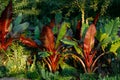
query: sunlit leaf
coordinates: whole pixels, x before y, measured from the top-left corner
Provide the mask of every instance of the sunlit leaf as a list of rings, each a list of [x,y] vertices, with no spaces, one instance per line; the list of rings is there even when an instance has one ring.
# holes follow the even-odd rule
[[[65,35],[67,31],[67,28],[70,27],[70,24],[66,22],[63,22],[59,31],[56,42],[55,48],[58,48],[59,44],[60,46],[60,41]]]
[[[76,41],[68,40],[63,39],[63,40],[60,41],[63,42],[65,44],[73,46],[78,54],[80,54],[83,58],[83,54],[82,49],[81,49]]]
[[[108,35],[105,33],[103,33],[100,37],[99,41],[101,42],[102,41],[106,38],[108,38]]]
[[[43,47],[44,47],[48,50],[50,51],[54,49],[54,35],[50,27],[46,26],[44,28],[43,26],[42,32],[40,37],[41,43],[42,41]]]
[[[84,40],[84,53],[88,55],[88,53],[89,55],[94,45],[94,38],[96,33],[96,29],[94,24],[91,24],[86,33]]]
[[[38,52],[38,54],[39,56],[44,58],[49,56],[51,55],[47,52]]]
[[[110,51],[111,52],[113,52],[116,56],[117,54],[117,52],[116,52],[119,47],[120,49],[120,38],[118,39],[112,42],[114,43],[111,44]]]

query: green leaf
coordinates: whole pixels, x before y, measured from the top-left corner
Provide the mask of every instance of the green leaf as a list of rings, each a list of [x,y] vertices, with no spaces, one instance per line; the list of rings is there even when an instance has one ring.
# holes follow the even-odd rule
[[[62,18],[62,14],[61,13],[57,13],[55,16],[55,20],[56,24],[59,24],[61,22]]]
[[[103,40],[101,41],[103,42],[100,42],[103,50],[106,48],[111,41],[111,37],[108,37]]]
[[[63,39],[59,41],[63,42],[65,44],[73,46],[77,45],[77,42],[70,40]]]
[[[41,71],[41,75],[43,79],[46,79],[46,73],[45,69],[42,68]]]
[[[82,50],[78,45],[76,41],[73,41],[64,39],[60,41],[63,42],[65,44],[69,45],[74,46],[75,49],[77,53],[81,55],[83,58],[83,54]]]
[[[15,36],[19,33],[21,33],[28,28],[29,24],[28,22],[24,22],[24,23],[18,25],[13,28],[13,36]]]
[[[62,75],[71,76],[69,75],[74,75],[76,72],[77,74],[77,70],[73,67],[63,62],[61,65],[60,63],[60,65],[62,69]]]
[[[11,23],[8,29],[10,33],[12,31],[13,25],[12,23]]]
[[[54,26],[52,30],[54,34],[57,34],[58,32],[59,31],[57,26]]]
[[[66,22],[63,22],[59,31],[56,42],[55,48],[58,48],[59,44],[60,46],[60,41],[65,35],[67,31],[67,28],[70,27],[70,24]]]
[[[38,39],[40,38],[40,31],[38,26],[35,27],[34,36],[37,40]]]
[[[22,13],[20,13],[14,21],[14,26],[16,26],[20,24],[22,20]]]
[[[112,52],[116,55],[118,54],[116,52],[119,47],[120,49],[120,38],[112,42],[110,50],[110,52]]]
[[[49,56],[51,55],[47,52],[38,52],[38,54],[39,56],[44,58]]]
[[[100,42],[104,40],[104,39],[109,37],[108,36],[106,33],[103,33],[100,38],[99,40]]]
[[[82,28],[81,31],[82,29],[81,33],[83,39],[89,26],[88,24],[82,24]]]
[[[105,23],[104,30],[105,30],[104,33],[106,33],[110,36],[116,36],[120,26],[120,19],[118,18],[117,18],[114,20],[109,21],[106,25]]]
[[[84,56],[82,50],[78,45],[75,45],[74,47],[77,53],[81,55],[83,58]]]

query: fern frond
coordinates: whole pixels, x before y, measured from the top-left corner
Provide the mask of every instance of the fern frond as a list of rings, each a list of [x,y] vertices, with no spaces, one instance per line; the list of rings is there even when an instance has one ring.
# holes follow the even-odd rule
[[[116,36],[118,32],[120,25],[120,19],[118,18],[117,18],[114,20],[109,21],[106,25],[105,23],[104,31],[105,30],[104,32],[108,34],[110,36]]]

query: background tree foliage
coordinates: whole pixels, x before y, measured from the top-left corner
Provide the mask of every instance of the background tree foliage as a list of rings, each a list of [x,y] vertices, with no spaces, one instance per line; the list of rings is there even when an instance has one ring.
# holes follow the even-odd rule
[[[85,17],[83,18],[88,18],[94,15],[99,12],[102,14],[104,14],[106,11],[108,7],[110,8],[108,10],[110,10],[106,12],[112,13],[111,15],[115,13],[116,13],[118,17],[119,16],[119,12],[115,12],[119,10],[119,6],[120,2],[119,0],[13,0],[14,16],[18,15],[18,13],[23,13],[24,15],[31,16],[36,16],[40,19],[42,19],[44,15],[45,16],[46,16],[50,18],[53,18],[56,13],[60,13],[65,17],[69,17],[69,18],[73,17],[74,18],[76,16],[84,16],[81,18]],[[6,5],[7,5],[9,0],[0,0],[0,15],[1,13],[4,9]],[[108,6],[111,5],[111,7],[110,7]],[[84,23],[84,20],[83,21]]]

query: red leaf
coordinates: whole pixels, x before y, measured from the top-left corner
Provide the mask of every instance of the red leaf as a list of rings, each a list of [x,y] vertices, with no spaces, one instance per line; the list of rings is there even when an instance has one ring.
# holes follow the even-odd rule
[[[55,25],[55,19],[51,19],[51,21],[49,25],[50,28],[52,29]]]
[[[43,45],[43,47],[44,47],[49,51],[53,51],[54,49],[54,35],[50,27],[48,26],[44,26],[42,31],[40,39]]]
[[[8,46],[12,44],[13,38],[8,38],[10,39],[5,42],[6,43],[1,44],[2,49],[7,50]]]
[[[99,12],[95,17],[93,23],[95,26],[97,22],[100,15]]]
[[[29,38],[25,38],[24,36],[20,36],[20,41],[24,44],[30,47],[38,47],[36,43],[32,40]]]
[[[4,43],[5,41],[6,35],[8,32],[8,28],[12,20],[12,1],[10,0],[9,4],[8,5],[2,13],[0,19],[0,39],[1,43]]]
[[[81,32],[82,22],[80,21],[79,20],[76,28],[76,31],[75,38],[79,40],[80,38],[81,40]]]
[[[92,47],[93,49],[94,43],[94,38],[96,33],[96,29],[94,24],[91,24],[86,33],[84,40],[84,53],[87,58],[90,54]]]

